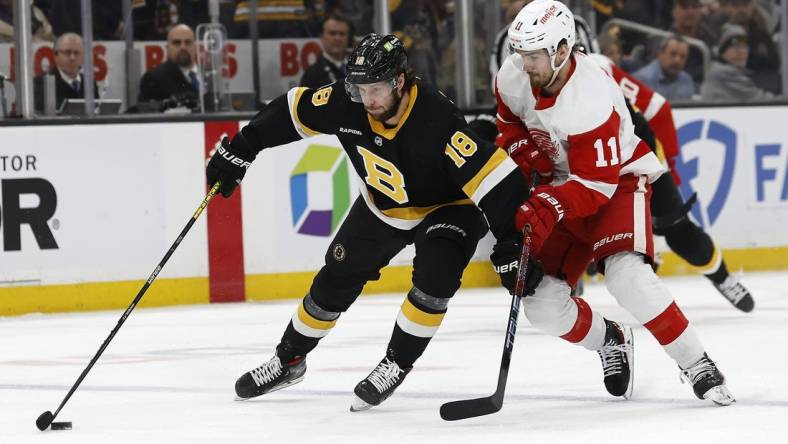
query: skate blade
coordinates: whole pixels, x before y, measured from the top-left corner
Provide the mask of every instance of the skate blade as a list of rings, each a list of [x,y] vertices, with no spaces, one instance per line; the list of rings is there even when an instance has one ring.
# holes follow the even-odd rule
[[[703,396],[704,399],[709,400],[716,404],[720,406],[728,406],[736,402],[734,397],[725,385],[721,385],[719,386],[713,387],[706,392]]]
[[[364,401],[355,394],[349,410],[352,412],[358,412],[368,410],[374,406]]]
[[[282,384],[274,387],[270,390],[257,395],[245,398],[237,395],[234,397],[234,401],[247,401],[269,393],[271,393],[285,388],[296,384],[300,382],[304,379],[305,375],[302,376]]]
[[[628,361],[630,364],[630,377],[628,386],[623,398],[627,400],[631,399],[633,393],[634,385],[635,368],[634,367],[634,338],[632,330],[630,327],[625,327],[624,336],[625,334],[625,343],[629,346],[626,353]]]

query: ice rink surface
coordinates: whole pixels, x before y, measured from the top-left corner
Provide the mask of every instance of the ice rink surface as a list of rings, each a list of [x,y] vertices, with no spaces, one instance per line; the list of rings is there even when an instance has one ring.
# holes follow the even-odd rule
[[[540,333],[521,316],[503,411],[489,416],[451,423],[442,421],[437,411],[443,402],[492,394],[496,382],[510,298],[500,290],[461,291],[452,302],[442,327],[410,375],[393,397],[372,411],[349,413],[353,387],[380,361],[404,295],[361,297],[309,357],[306,379],[299,385],[247,402],[233,402],[235,378],[268,359],[296,305],[296,301],[218,305],[136,310],[55,421],[73,421],[73,431],[37,431],[34,422],[41,412],[55,409],[116,322],[123,311],[0,318],[0,443],[251,443],[274,442],[307,443],[439,443],[724,443],[788,443],[788,272],[745,275],[744,282],[755,296],[756,310],[749,315],[738,312],[702,277],[671,278],[665,280],[726,377],[738,403],[722,409],[695,398],[689,386],[679,382],[678,369],[644,328],[614,303],[602,284],[588,285],[585,298],[602,314],[635,327],[635,389],[632,401],[613,399],[604,390],[598,355]]]

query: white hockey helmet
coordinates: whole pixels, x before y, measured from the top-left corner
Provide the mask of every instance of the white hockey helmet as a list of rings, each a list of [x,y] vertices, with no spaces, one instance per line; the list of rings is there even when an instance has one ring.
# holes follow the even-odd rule
[[[551,66],[558,71],[563,65],[556,67],[554,62],[560,43],[564,40],[570,50],[574,47],[576,40],[575,20],[571,11],[563,2],[552,0],[535,0],[525,6],[518,14],[510,26],[508,32],[509,44],[512,49],[518,51],[530,51],[546,49],[550,58]]]

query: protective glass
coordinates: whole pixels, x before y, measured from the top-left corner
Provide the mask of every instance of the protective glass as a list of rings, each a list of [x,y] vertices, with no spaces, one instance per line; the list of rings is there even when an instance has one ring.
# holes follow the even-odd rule
[[[390,80],[366,84],[355,84],[345,80],[345,87],[352,101],[359,103],[363,103],[364,99],[371,101],[376,101],[384,99],[393,93],[397,86],[397,77],[390,79]]]

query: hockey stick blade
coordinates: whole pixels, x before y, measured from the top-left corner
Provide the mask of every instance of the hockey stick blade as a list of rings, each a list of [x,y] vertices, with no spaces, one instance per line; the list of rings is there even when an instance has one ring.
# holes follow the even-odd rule
[[[530,227],[526,226],[523,230],[523,244],[519,264],[515,293],[512,297],[507,328],[496,390],[491,396],[472,399],[454,401],[443,404],[439,410],[441,418],[447,421],[452,421],[487,415],[500,411],[502,407],[506,384],[516,331],[521,299],[527,275],[527,267],[530,256],[531,239],[529,233]]]
[[[443,420],[452,421],[487,415],[498,412],[502,407],[502,400],[493,395],[491,396],[465,400],[454,401],[443,404],[440,408],[440,415]]]

